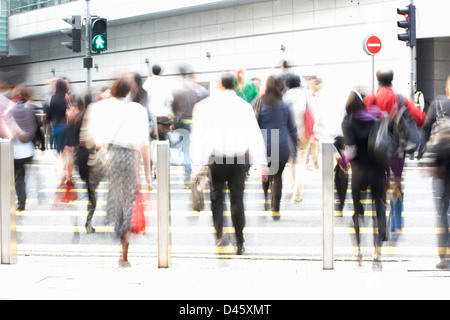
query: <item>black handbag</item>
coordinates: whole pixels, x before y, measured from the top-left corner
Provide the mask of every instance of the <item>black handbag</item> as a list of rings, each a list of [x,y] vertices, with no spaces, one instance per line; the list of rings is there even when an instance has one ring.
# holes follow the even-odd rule
[[[200,178],[196,178],[191,184],[192,204],[193,210],[199,212],[203,210],[204,208],[204,199],[203,186],[202,186]]]

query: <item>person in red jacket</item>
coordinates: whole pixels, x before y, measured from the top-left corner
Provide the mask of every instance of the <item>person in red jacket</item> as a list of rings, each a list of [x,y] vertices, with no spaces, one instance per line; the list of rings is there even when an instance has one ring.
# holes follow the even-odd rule
[[[377,73],[377,78],[379,85],[379,87],[377,91],[370,94],[364,98],[364,102],[368,108],[373,105],[378,106],[381,110],[386,112],[391,113],[392,109],[395,105],[398,98],[398,94],[394,90],[392,84],[393,77],[394,75],[392,70],[379,70]],[[426,113],[416,106],[413,100],[404,97],[404,102],[407,109],[420,128],[425,124],[426,118]]]
[[[379,86],[378,90],[370,94],[364,98],[364,103],[369,110],[374,105],[395,117],[397,110],[394,109],[399,105],[398,99],[401,97],[393,90],[392,82],[394,75],[393,70],[379,70],[377,73],[377,78]],[[402,228],[403,194],[401,183],[405,157],[403,153],[399,153],[398,158],[390,160],[387,176],[389,178],[392,172],[394,179],[391,202],[391,214],[392,218],[391,223],[391,233],[401,232]],[[410,99],[403,97],[405,105],[407,109],[419,128],[422,128],[426,121],[426,114]]]

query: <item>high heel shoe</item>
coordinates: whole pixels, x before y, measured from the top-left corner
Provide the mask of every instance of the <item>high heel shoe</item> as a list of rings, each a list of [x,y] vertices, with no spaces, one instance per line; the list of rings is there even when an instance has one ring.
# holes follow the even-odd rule
[[[356,258],[356,262],[358,266],[362,266],[362,256],[361,252],[358,252],[355,257]]]

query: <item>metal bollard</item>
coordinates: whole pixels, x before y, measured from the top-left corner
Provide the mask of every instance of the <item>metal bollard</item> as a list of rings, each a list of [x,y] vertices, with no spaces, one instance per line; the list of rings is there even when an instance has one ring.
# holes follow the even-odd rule
[[[333,270],[334,266],[334,147],[333,143],[328,141],[322,143],[322,190],[323,192],[322,196],[323,206],[323,270]]]
[[[15,198],[15,187],[14,164],[14,157],[12,140],[6,139],[0,139],[0,225],[1,259],[1,264],[13,264],[17,263],[17,242],[16,221]]]
[[[169,141],[162,141],[157,143],[157,207],[158,253],[158,268],[170,268],[171,252],[171,220],[170,197],[170,152]]]

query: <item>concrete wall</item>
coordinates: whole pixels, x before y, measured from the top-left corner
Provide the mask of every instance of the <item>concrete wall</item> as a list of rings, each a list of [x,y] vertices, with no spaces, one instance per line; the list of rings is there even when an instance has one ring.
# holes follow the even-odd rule
[[[423,39],[419,41],[417,53],[418,89],[422,91],[428,103],[429,103],[435,98],[440,95],[445,95],[445,87],[447,78],[450,76],[450,37],[446,37],[440,38]]]
[[[92,70],[93,85],[98,88],[109,83],[123,68],[146,76],[152,63],[159,63],[164,67],[167,77],[175,77],[179,63],[189,63],[198,72],[198,80],[211,83],[212,93],[218,86],[218,79],[222,72],[240,67],[247,68],[247,78],[258,76],[264,81],[270,74],[279,73],[278,65],[282,59],[288,59],[294,66],[292,70],[301,75],[317,75],[332,87],[346,88],[356,85],[372,86],[372,58],[363,53],[362,42],[371,33],[381,38],[383,45],[382,51],[375,57],[376,68],[389,67],[395,69],[395,86],[405,94],[409,93],[410,50],[396,38],[403,31],[395,26],[398,19],[395,8],[407,5],[406,1],[372,0],[301,0],[245,1],[229,1],[228,5],[235,3],[245,4],[226,7],[226,1],[194,1],[195,6],[177,7],[178,1],[167,1],[165,7],[148,10],[147,1],[122,2],[117,0],[107,1],[93,1],[92,13],[111,19],[108,30],[108,51],[94,56],[94,63],[98,68]],[[80,93],[85,88],[86,72],[82,67],[83,54],[73,54],[59,43],[67,40],[64,36],[53,32],[65,27],[59,20],[69,12],[84,14],[85,1],[81,1],[11,17],[15,38],[30,39],[30,56],[1,59],[0,64],[3,70],[15,69],[27,84],[35,86],[38,95],[46,94],[44,84],[53,75],[49,70],[54,69],[57,76],[66,76],[72,80],[74,89]],[[42,27],[37,19],[42,15],[52,20]],[[205,57],[207,52],[211,54],[210,58]],[[133,16],[136,11],[143,14]],[[151,63],[145,64],[147,58]]]

